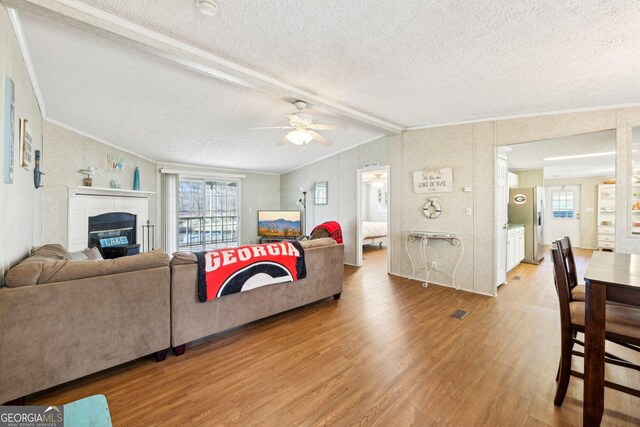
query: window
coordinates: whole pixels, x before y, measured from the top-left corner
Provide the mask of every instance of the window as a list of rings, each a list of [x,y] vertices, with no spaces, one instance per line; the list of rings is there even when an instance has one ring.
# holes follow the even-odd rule
[[[239,245],[238,227],[239,223],[239,181],[222,179],[208,180],[200,179],[180,178],[179,185],[178,217],[179,237],[179,250],[189,252],[215,249],[227,247],[234,247]]]
[[[553,218],[566,218],[570,219],[574,218],[574,191],[552,191],[552,214]]]

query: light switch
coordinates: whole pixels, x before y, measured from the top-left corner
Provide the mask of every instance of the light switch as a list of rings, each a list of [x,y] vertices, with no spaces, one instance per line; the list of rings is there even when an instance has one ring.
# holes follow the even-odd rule
[[[472,214],[472,208],[466,208],[466,215],[471,216]]]
[[[588,213],[592,213],[594,212],[594,208],[592,207],[588,207],[584,210]]]

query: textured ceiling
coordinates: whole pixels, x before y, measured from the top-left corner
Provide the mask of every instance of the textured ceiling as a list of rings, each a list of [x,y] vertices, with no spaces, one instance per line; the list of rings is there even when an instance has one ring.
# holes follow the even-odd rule
[[[636,0],[565,0],[561,1],[499,0],[424,1],[414,0],[375,2],[368,0],[280,0],[257,2],[253,0],[217,0],[220,9],[214,17],[208,18],[196,13],[193,0],[80,0],[85,3],[257,70],[285,82],[406,127],[432,125],[485,118],[640,102],[640,46],[640,3]]]
[[[575,135],[568,137],[511,145],[512,149],[509,153],[509,169],[514,170],[537,169],[544,168],[544,178],[584,177],[597,176],[614,176],[616,155],[611,155],[586,158],[543,161],[544,158],[616,151],[616,135],[614,130]]]
[[[219,12],[211,19],[196,13],[193,0],[67,0],[64,4],[86,4],[207,51],[329,100],[405,127],[420,127],[486,118],[615,105],[640,102],[640,2],[633,0],[573,0],[538,2],[528,0],[434,1],[371,2],[364,0],[276,0],[268,2],[218,0]],[[48,116],[55,120],[155,160],[277,172],[283,172],[379,136],[379,132],[350,123],[349,131],[325,133],[335,144],[329,148],[313,144],[303,149],[293,146],[273,147],[284,131],[248,129],[252,127],[286,125],[285,113],[294,111],[291,105],[270,95],[209,78],[166,61],[76,29],[21,12],[21,20]],[[312,111],[316,122],[335,122],[341,120]]]
[[[209,78],[160,59],[125,47],[102,38],[27,14],[21,14],[22,23],[48,116],[55,120],[157,161],[253,170],[280,173],[376,137],[379,133],[350,124],[347,131],[322,131],[334,144],[329,148],[312,143],[305,148],[289,144],[279,148],[274,145],[284,134],[285,130],[251,130],[255,127],[289,125],[285,114],[296,111],[291,103],[264,95],[258,92]],[[340,122],[334,118],[309,110],[317,123]]]

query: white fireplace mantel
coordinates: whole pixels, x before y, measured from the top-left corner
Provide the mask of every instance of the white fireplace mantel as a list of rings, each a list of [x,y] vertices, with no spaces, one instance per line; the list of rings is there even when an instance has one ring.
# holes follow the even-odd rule
[[[118,197],[150,198],[155,192],[142,191],[105,188],[81,186],[68,186],[69,198],[73,195],[91,195],[95,196]]]
[[[68,187],[68,241],[67,250],[72,251],[77,251],[85,249],[88,243],[88,225],[90,217],[112,212],[126,212],[136,216],[136,243],[142,243],[142,226],[147,223],[149,212],[149,199],[155,192],[138,191],[106,188],[86,187]]]

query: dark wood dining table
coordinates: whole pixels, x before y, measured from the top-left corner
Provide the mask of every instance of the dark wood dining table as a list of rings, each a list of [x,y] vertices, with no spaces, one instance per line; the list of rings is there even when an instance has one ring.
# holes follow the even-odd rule
[[[602,417],[604,405],[605,316],[606,301],[612,301],[619,302],[640,307],[640,255],[596,251],[593,254],[585,275],[586,295],[585,346],[583,421],[583,426],[599,426]]]

